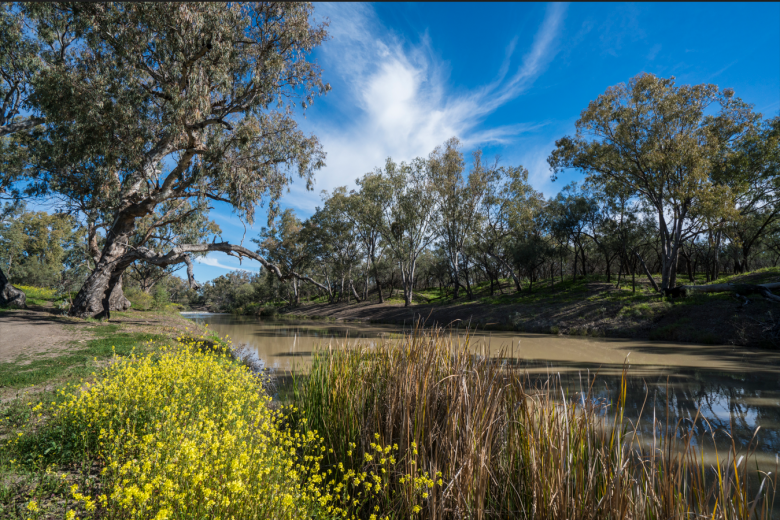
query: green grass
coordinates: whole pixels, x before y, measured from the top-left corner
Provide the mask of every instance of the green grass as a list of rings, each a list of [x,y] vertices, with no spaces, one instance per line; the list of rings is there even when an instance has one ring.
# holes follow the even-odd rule
[[[768,267],[740,274],[722,275],[716,280],[710,283],[724,283],[737,282],[741,278],[748,276],[751,277],[750,283],[759,284],[780,281],[780,266],[778,267]]]
[[[55,305],[65,303],[69,295],[59,293],[53,289],[19,285],[15,287],[25,293],[27,305],[44,306],[50,303]]]
[[[141,348],[146,341],[162,340],[165,336],[153,334],[119,332],[119,325],[111,324],[92,327],[86,330],[92,333],[93,338],[81,344],[74,342],[71,347],[55,356],[43,354],[21,357],[12,362],[0,363],[0,387],[21,388],[45,383],[66,377],[83,377],[88,375],[95,369],[95,363],[109,358],[115,353],[120,356],[127,356],[136,348]]]

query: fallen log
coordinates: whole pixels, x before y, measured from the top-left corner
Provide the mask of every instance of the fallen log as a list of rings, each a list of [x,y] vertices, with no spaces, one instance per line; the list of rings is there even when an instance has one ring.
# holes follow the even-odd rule
[[[775,283],[763,284],[758,285],[752,284],[733,284],[729,283],[725,284],[699,285],[684,285],[669,290],[667,295],[678,296],[683,296],[692,292],[710,293],[721,292],[731,292],[743,296],[753,294],[757,294],[769,300],[780,302],[780,297],[771,292],[772,289],[780,289],[780,282]]]

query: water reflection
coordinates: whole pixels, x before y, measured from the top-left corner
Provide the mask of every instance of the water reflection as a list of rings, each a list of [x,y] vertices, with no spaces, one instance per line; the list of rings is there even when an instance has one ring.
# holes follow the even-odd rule
[[[649,443],[653,436],[652,423],[653,413],[664,423],[684,425],[690,427],[698,415],[707,421],[696,420],[696,433],[708,440],[713,429],[719,450],[726,450],[732,441],[740,448],[746,449],[758,427],[756,460],[762,469],[774,472],[780,445],[780,354],[769,351],[754,351],[733,347],[626,340],[566,337],[513,333],[478,333],[471,338],[470,346],[477,355],[509,358],[496,360],[509,368],[527,372],[534,383],[540,383],[552,376],[557,377],[568,395],[580,401],[585,393],[592,399],[615,403],[625,359],[630,362],[626,401],[626,418],[633,422],[641,415],[637,430],[642,442]],[[236,344],[245,344],[251,356],[263,366],[281,374],[306,370],[312,351],[318,347],[390,337],[403,333],[403,328],[397,326],[317,321],[267,320],[226,315],[192,316],[195,321],[208,324],[215,333],[228,337]],[[711,452],[706,440],[707,458]],[[453,329],[454,335],[464,332]]]

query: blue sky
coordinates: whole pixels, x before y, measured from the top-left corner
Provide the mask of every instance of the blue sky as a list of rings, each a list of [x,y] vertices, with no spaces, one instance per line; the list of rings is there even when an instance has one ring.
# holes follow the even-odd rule
[[[626,81],[642,71],[676,79],[679,84],[713,83],[722,88],[729,87],[768,118],[780,112],[780,3],[656,3],[622,4],[397,3],[351,4],[315,4],[315,19],[329,18],[331,39],[315,51],[314,56],[334,90],[316,101],[299,122],[304,131],[318,135],[327,154],[327,167],[317,174],[314,191],[306,191],[304,182],[295,182],[282,200],[282,206],[294,208],[301,219],[309,216],[320,202],[320,190],[354,184],[355,179],[383,164],[388,155],[399,161],[425,155],[452,135],[462,140],[466,154],[481,147],[489,158],[500,155],[502,165],[525,165],[535,188],[550,197],[578,175],[574,171],[551,183],[546,159],[558,138],[572,133],[580,112],[608,87]],[[264,210],[258,211],[254,226],[245,228],[226,205],[216,205],[211,217],[222,227],[224,239],[249,246],[266,220]],[[242,267],[235,258],[213,253],[195,265],[196,279],[204,282],[239,266],[256,272],[260,264],[245,260]]]

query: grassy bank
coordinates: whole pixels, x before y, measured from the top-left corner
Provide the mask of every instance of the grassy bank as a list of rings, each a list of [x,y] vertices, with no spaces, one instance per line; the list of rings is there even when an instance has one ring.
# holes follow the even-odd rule
[[[437,289],[420,290],[413,306],[405,308],[400,301],[391,300],[379,305],[375,295],[368,301],[336,304],[310,303],[286,310],[285,314],[292,316],[315,316],[339,319],[360,319],[383,323],[412,323],[419,317],[427,318],[429,323],[445,324],[458,320],[483,329],[583,336],[635,338],[710,344],[726,344],[767,348],[780,348],[780,338],[777,334],[780,319],[776,304],[757,297],[752,297],[749,305],[727,293],[696,293],[686,298],[665,298],[656,293],[645,278],[637,278],[635,288],[629,280],[616,287],[615,277],[609,282],[601,274],[584,277],[540,280],[518,292],[509,280],[502,281],[501,290],[494,286],[494,294],[490,295],[489,284],[474,287],[474,299],[466,299],[464,291],[459,299],[453,300]],[[768,268],[749,273],[722,277],[712,283],[766,283],[780,281],[780,268]],[[697,279],[697,285],[705,281]]]
[[[76,343],[70,348],[56,356],[30,356],[10,362],[0,363],[0,387],[18,390],[42,384],[62,383],[74,379],[88,376],[92,371],[114,355],[123,356],[129,355],[139,345],[143,345],[150,341],[161,340],[167,336],[160,334],[123,331],[120,324],[91,324],[80,329],[92,337],[82,343]]]

